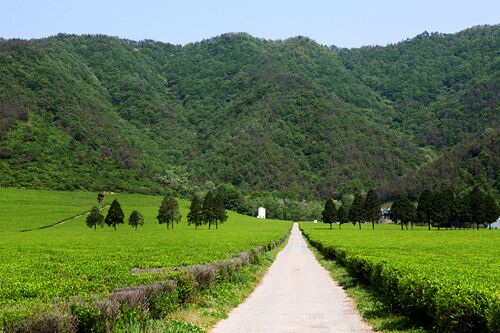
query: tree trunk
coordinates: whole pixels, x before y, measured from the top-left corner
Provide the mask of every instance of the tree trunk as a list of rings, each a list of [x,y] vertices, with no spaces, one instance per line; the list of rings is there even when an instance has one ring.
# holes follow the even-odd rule
[[[403,221],[401,219],[401,230],[404,231]]]
[[[218,220],[214,221],[216,222],[216,230],[218,230]]]
[[[174,222],[172,220],[172,231],[174,228]]]
[[[361,222],[358,222],[359,230],[361,230]]]
[[[375,228],[375,223],[376,222],[372,221],[372,230],[376,229]]]
[[[138,227],[136,223],[135,228],[136,232],[137,231],[137,227]]]
[[[209,228],[208,227],[209,231],[211,227],[211,222],[209,220],[208,224]]]
[[[116,232],[116,224],[113,224],[114,229]]]

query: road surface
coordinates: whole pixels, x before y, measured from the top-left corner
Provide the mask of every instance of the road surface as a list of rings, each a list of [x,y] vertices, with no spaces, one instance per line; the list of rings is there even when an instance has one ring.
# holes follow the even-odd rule
[[[230,313],[227,319],[218,322],[211,332],[216,333],[257,332],[351,332],[372,332],[369,326],[363,322],[359,315],[355,310],[353,302],[346,296],[345,291],[332,280],[328,272],[319,263],[312,252],[308,247],[296,223],[295,223],[287,245],[278,255],[260,284],[247,299]]]

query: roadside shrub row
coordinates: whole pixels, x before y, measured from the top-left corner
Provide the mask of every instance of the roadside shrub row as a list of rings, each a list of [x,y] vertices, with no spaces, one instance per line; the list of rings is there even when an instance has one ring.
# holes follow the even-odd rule
[[[320,241],[311,238],[307,233],[302,230],[309,243],[317,249],[325,258],[336,261],[347,268],[349,273],[363,283],[370,285],[393,310],[407,315],[422,324],[442,332],[488,332],[495,333],[500,332],[500,291],[494,292],[487,288],[482,289],[473,285],[452,283],[442,276],[438,279],[418,272],[418,266],[405,263],[395,264],[389,261],[360,255],[353,255],[343,250],[330,246],[325,245]]]
[[[3,332],[16,333],[68,332],[72,333],[89,332],[113,332],[130,323],[144,323],[152,319],[162,319],[190,301],[197,293],[220,282],[230,280],[232,276],[240,267],[258,262],[260,254],[271,250],[285,241],[287,237],[277,241],[272,241],[264,246],[260,246],[251,251],[242,252],[236,257],[211,264],[180,267],[167,273],[164,282],[151,285],[138,286],[119,289],[110,294],[104,299],[87,299],[76,297],[62,304],[57,304],[43,311],[10,323],[4,323]]]

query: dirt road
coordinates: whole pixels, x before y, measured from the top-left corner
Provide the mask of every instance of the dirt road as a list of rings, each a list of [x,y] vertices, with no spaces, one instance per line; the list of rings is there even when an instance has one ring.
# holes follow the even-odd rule
[[[359,315],[355,310],[352,301],[348,299],[343,289],[332,280],[328,273],[318,262],[303,238],[297,224],[294,224],[288,244],[279,254],[260,284],[245,302],[241,304],[230,313],[228,319],[220,321],[211,332],[216,333],[255,332],[358,332],[372,332],[369,326],[363,322]]]

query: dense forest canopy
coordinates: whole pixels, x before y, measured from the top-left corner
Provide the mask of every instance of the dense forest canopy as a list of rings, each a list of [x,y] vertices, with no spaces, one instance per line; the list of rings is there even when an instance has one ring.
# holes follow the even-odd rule
[[[498,131],[500,123],[498,78],[500,25],[476,27],[451,35],[425,33],[394,45],[348,49],[322,46],[304,36],[278,41],[258,39],[247,34],[233,33],[182,46],[147,40],[138,42],[100,35],[62,35],[36,40],[0,40],[0,184],[6,186],[38,187],[62,189],[117,190],[164,193],[165,188],[185,196],[220,183],[232,184],[243,193],[253,193],[263,201],[270,197],[294,201],[298,207],[303,199],[323,199],[378,187],[384,199],[390,199],[403,190],[419,190],[433,177],[446,178],[445,183],[469,187],[478,182],[486,189],[498,193]],[[466,154],[475,148],[475,162]],[[446,155],[456,160],[452,167]]]

